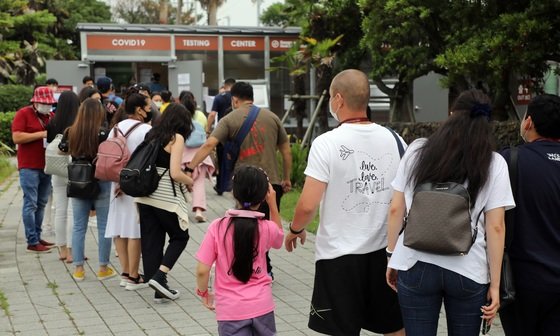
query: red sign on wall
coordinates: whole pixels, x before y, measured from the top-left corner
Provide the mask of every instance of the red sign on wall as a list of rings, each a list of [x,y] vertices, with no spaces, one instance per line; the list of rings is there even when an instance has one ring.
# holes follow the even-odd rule
[[[269,50],[272,51],[288,51],[297,40],[297,38],[291,37],[282,37],[270,36],[269,39]]]
[[[218,50],[218,36],[175,36],[175,46],[176,50],[181,50],[204,51],[214,51]]]
[[[170,35],[164,35],[159,36],[151,35],[117,35],[110,34],[106,35],[87,35],[86,39],[87,49],[92,50],[170,50],[171,46]]]
[[[253,37],[237,36],[235,37],[223,37],[223,49],[226,51],[264,51],[264,37]]]

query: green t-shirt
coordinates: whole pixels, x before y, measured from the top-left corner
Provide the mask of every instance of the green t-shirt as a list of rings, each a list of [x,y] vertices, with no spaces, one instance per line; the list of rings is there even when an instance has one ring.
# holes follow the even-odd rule
[[[243,164],[253,165],[262,168],[268,175],[269,179],[272,184],[280,184],[281,178],[278,169],[276,154],[278,146],[288,141],[287,134],[278,116],[269,110],[261,108],[253,126],[242,143],[239,158],[235,166]],[[222,144],[229,140],[233,140],[247,117],[252,104],[246,104],[234,110],[221,119],[211,136],[216,137]]]

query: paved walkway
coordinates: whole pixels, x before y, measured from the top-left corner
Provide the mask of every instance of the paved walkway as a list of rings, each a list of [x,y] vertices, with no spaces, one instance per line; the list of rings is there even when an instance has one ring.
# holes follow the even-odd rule
[[[183,254],[169,276],[171,287],[181,290],[181,296],[177,301],[160,304],[153,303],[153,290],[147,288],[135,292],[123,290],[116,278],[101,282],[94,277],[97,267],[97,234],[94,219],[91,223],[86,239],[86,254],[90,259],[86,263],[86,280],[77,284],[71,277],[73,266],[59,261],[57,252],[39,255],[27,253],[21,214],[22,194],[16,173],[0,186],[0,335],[217,335],[217,326],[214,314],[203,307],[194,292],[195,284],[195,262],[194,255],[209,223],[192,223],[189,231],[191,238]],[[277,307],[275,312],[278,335],[319,335],[306,327],[313,281],[314,265],[314,237],[308,234],[308,242],[289,255],[284,249],[271,251],[275,277],[273,292]],[[231,196],[217,196],[208,188],[208,211],[206,215],[210,220],[222,215],[225,209],[234,205]],[[499,325],[494,325],[490,335],[504,335]],[[445,321],[442,317],[438,335],[446,335]],[[113,255],[111,259],[114,267],[119,270],[118,260]],[[44,236],[49,240],[54,240],[54,236]],[[375,335],[364,331],[363,335]]]

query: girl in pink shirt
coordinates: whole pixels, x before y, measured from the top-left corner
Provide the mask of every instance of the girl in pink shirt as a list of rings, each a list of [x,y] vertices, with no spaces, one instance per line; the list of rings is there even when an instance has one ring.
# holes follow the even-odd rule
[[[237,171],[233,179],[233,194],[237,202],[237,209],[228,210],[224,217],[217,219],[211,223],[196,255],[198,260],[197,273],[197,294],[202,297],[202,302],[205,307],[216,311],[219,335],[275,335],[274,305],[271,284],[273,279],[267,274],[265,253],[271,248],[280,249],[283,241],[283,232],[274,190],[268,181],[268,177],[262,169],[252,166],[242,166]],[[207,292],[210,270],[215,262],[215,277],[214,282],[215,294]],[[270,220],[263,219],[264,214],[256,211],[261,203],[266,201],[270,209]]]

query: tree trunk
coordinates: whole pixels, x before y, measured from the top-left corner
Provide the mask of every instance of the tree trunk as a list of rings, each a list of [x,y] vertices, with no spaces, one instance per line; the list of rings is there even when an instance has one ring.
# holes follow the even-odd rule
[[[297,127],[296,128],[296,136],[298,140],[302,140],[305,132],[303,126],[303,121],[306,116],[306,111],[307,101],[302,99],[294,101],[294,112],[296,116]],[[305,75],[300,75],[293,78],[294,88],[294,94],[305,95]]]
[[[494,98],[492,103],[493,107],[492,115],[492,119],[498,121],[503,121],[514,118],[517,119],[515,109],[513,105],[510,97],[511,93],[510,90],[510,86],[511,76],[509,71],[505,70],[502,75],[501,81],[496,89],[495,93],[491,96]]]
[[[413,101],[412,82],[398,82],[393,90],[394,95],[390,96],[391,104],[389,118],[389,122],[415,122],[415,119],[413,107]]]
[[[210,0],[208,6],[208,25],[211,26],[216,26],[217,24],[217,11],[218,5],[217,0]]]
[[[160,11],[159,20],[160,24],[167,24],[168,22],[168,0],[160,0],[159,3]]]
[[[177,3],[177,13],[176,24],[179,25],[183,23],[182,20],[182,16],[183,0],[178,0]]]
[[[320,96],[324,90],[329,90],[333,75],[332,74],[332,68],[328,66],[324,65],[320,65],[317,69],[316,74],[317,72],[316,93]],[[328,119],[330,114],[328,110],[328,101],[327,96],[323,101],[320,107],[319,118],[319,134],[323,134],[329,130]]]

